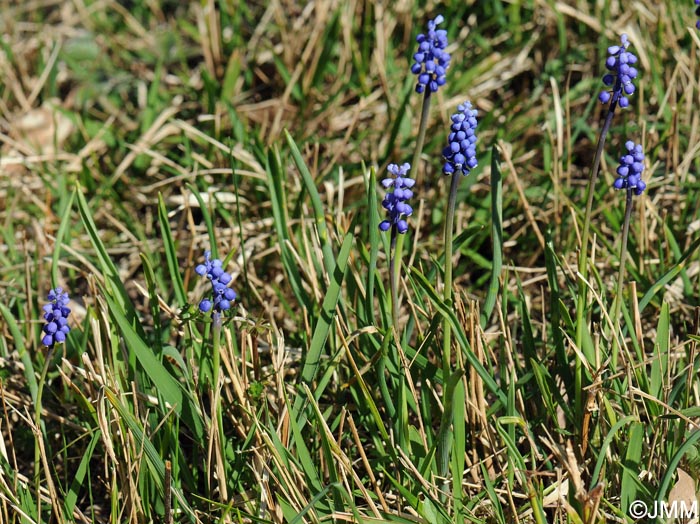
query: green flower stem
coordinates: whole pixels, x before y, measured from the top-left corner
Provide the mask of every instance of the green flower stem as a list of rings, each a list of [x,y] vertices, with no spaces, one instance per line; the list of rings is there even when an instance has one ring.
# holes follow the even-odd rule
[[[587,308],[587,290],[588,266],[590,225],[595,189],[606,139],[617,105],[617,99],[613,97],[600,134],[587,190],[587,198],[579,256],[578,269],[580,276],[578,283],[578,290],[576,314],[576,345],[583,353],[584,324]],[[575,411],[580,426],[583,416],[582,403],[583,373],[582,364],[577,352],[575,364]]]
[[[41,477],[41,467],[40,446],[39,439],[43,438],[41,414],[42,408],[42,397],[48,369],[49,365],[52,360],[55,346],[51,346],[47,353],[38,385],[35,408],[35,428],[36,426],[35,443],[34,478],[35,482],[37,502],[37,522],[41,522],[41,497],[40,493]]]
[[[418,180],[420,160],[424,144],[428,120],[431,97],[430,89],[425,89],[423,100],[418,135],[414,152],[411,164],[416,182],[418,185]]]
[[[612,369],[617,369],[617,364],[619,348],[617,334],[622,332],[619,319],[621,306],[625,272],[625,261],[627,253],[627,246],[631,213],[633,206],[633,189],[628,187],[626,191],[626,202],[625,213],[622,236],[622,242],[620,250],[620,265],[618,273],[617,287],[612,310],[612,324],[616,331],[612,338],[612,353],[611,357]]]
[[[210,392],[211,404],[214,410],[211,414],[211,424],[208,448],[208,462],[212,464],[213,449],[214,443],[220,446],[223,441],[223,426],[220,397],[220,362],[221,340],[222,321],[220,312],[215,311],[212,315],[212,324],[213,328],[212,332],[213,340],[212,369],[212,381],[210,385]],[[209,487],[211,491],[213,485],[213,480],[214,474],[217,468],[214,466],[210,472]],[[222,483],[222,478],[217,480]]]
[[[443,299],[448,306],[453,303],[452,282],[453,235],[457,190],[461,175],[457,171],[451,175],[450,193],[449,191],[444,237],[445,245],[445,257],[444,261],[445,267],[444,280]],[[451,326],[446,316],[443,322],[443,352],[442,356],[443,378],[443,409],[450,405],[453,393],[453,387],[448,379],[451,374]],[[452,434],[449,421],[445,416],[444,420],[445,424],[440,434],[438,444],[438,474],[447,484],[447,477],[450,461],[450,451],[452,444]]]
[[[399,313],[400,309],[399,294],[398,290],[399,286],[399,278],[401,267],[401,255],[405,235],[398,233],[397,225],[393,224],[391,231],[390,282],[392,301],[393,338],[396,346],[396,364],[399,370],[399,386],[398,409],[399,415],[396,419],[396,430],[398,442],[402,449],[406,449],[407,437],[407,412],[406,397],[404,393],[405,383],[405,376],[402,359],[399,354],[400,350],[401,338],[399,328]]]
[[[401,253],[403,245],[403,235],[399,234],[397,227],[394,223],[391,228],[390,253],[389,267],[390,277],[390,284],[392,307],[392,320],[394,329],[398,332],[399,328],[399,315],[400,305],[398,297],[398,278],[400,273],[401,261]]]

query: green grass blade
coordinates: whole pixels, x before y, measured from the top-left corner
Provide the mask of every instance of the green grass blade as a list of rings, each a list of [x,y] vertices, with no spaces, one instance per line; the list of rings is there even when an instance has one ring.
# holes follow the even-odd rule
[[[73,473],[73,479],[65,497],[65,511],[67,515],[72,515],[78,496],[81,487],[89,470],[89,463],[93,455],[95,449],[101,438],[102,432],[96,429],[93,433],[90,441],[84,451],[80,462],[76,470]]]
[[[329,278],[333,278],[335,266],[335,259],[331,245],[327,227],[326,225],[324,208],[314,180],[294,140],[287,130],[285,130],[285,135],[295,163],[302,177],[304,186],[309,195],[314,212],[314,216],[317,229],[323,254],[323,260],[324,266]]]
[[[179,382],[172,376],[156,357],[152,350],[136,332],[116,303],[109,295],[105,294],[111,317],[118,326],[129,352],[133,353],[143,369],[156,388],[159,396],[173,408],[174,412],[178,414],[199,439],[204,435],[203,423],[194,402],[187,396]],[[167,410],[169,406],[162,406],[163,413]]]
[[[283,182],[283,173],[277,150],[270,149],[267,156],[267,179],[273,218],[277,234],[281,261],[286,273],[289,284],[299,304],[308,309],[312,309],[311,301],[304,287],[298,265],[290,246],[288,218],[287,216],[288,204]]]
[[[87,202],[79,186],[76,190],[79,214],[97,255],[99,264],[105,283],[110,295],[113,296],[120,311],[123,311],[130,320],[136,318],[136,313],[133,304],[126,291],[120,275],[100,237],[100,231],[97,227],[93,219]],[[140,329],[140,325],[136,323],[136,329]]]
[[[656,501],[666,501],[669,488],[679,464],[685,454],[695,447],[696,442],[700,441],[700,430],[697,430],[692,433],[678,449],[669,462],[658,489],[656,496]]]
[[[76,191],[72,191],[62,213],[63,217],[56,235],[55,242],[55,246],[52,257],[52,265],[51,269],[52,281],[52,287],[56,287],[59,282],[58,272],[59,268],[59,262],[61,254],[61,247],[67,231],[72,222],[70,210],[71,210]]]
[[[13,339],[13,342],[24,368],[24,375],[28,385],[32,401],[36,404],[38,386],[34,367],[31,356],[28,351],[24,343],[24,339],[15,319],[8,308],[4,304],[0,303],[0,312],[5,320],[6,325]]]
[[[658,292],[665,288],[665,286],[679,274],[686,266],[690,257],[700,246],[700,238],[697,238],[686,251],[676,264],[669,269],[663,276],[650,286],[649,290],[643,296],[639,303],[639,309],[640,313],[644,310]]]
[[[628,434],[626,451],[623,465],[620,497],[620,509],[626,514],[629,507],[632,502],[638,499],[639,472],[641,471],[641,466],[640,462],[644,445],[644,426],[638,422],[633,422],[630,426]]]
[[[377,192],[376,190],[377,184],[375,167],[371,167],[369,174],[369,185],[367,189],[368,201],[370,255],[367,276],[367,280],[366,311],[370,312],[374,310],[374,298],[375,280],[377,277],[377,262],[380,244],[378,205]]]
[[[492,246],[492,265],[491,278],[487,294],[482,311],[481,323],[484,328],[494,309],[500,289],[500,281],[502,266],[503,231],[502,188],[502,174],[500,168],[500,157],[497,146],[494,144],[491,150],[491,224]]]
[[[650,386],[649,394],[658,399],[662,399],[664,384],[669,364],[670,340],[670,316],[668,303],[664,302],[662,305],[657,326],[657,331],[655,347],[655,354],[651,363]],[[652,411],[652,415],[658,415],[658,404],[650,401],[649,405],[654,407]]]
[[[472,365],[482,380],[489,391],[497,397],[503,407],[507,405],[507,399],[505,393],[501,390],[496,382],[493,378],[480,362],[469,345],[466,335],[453,310],[446,305],[436,292],[423,274],[415,268],[411,268],[411,275],[419,285],[420,287],[438,309],[442,315],[447,317],[451,323],[453,332],[463,351],[470,365]]]
[[[139,449],[143,449],[147,459],[147,463],[152,472],[152,477],[154,482],[161,492],[163,492],[165,472],[165,464],[159,453],[149,439],[144,433],[143,429],[136,419],[120,401],[117,395],[107,387],[104,391],[107,398],[131,432]],[[192,509],[180,489],[172,487],[173,494],[187,514],[192,524],[198,521]]]
[[[610,446],[618,431],[625,425],[635,422],[637,419],[634,415],[629,415],[617,421],[608,432],[602,444],[598,453],[598,458],[590,481],[589,489],[592,490],[600,481],[600,474],[604,464],[608,456],[608,449]]]
[[[159,192],[158,199],[158,216],[161,234],[167,264],[170,276],[170,281],[179,306],[183,307],[187,304],[187,299],[181,275],[181,270],[177,255],[177,251],[168,219],[167,210],[162,196]],[[213,243],[212,248],[213,257],[216,258],[216,254],[213,250],[215,246]],[[203,208],[203,213],[207,212]]]
[[[454,515],[457,516],[461,515],[463,504],[463,493],[462,480],[465,464],[466,442],[467,440],[465,424],[465,412],[464,407],[466,402],[465,395],[465,381],[461,376],[453,391],[452,422],[454,438],[453,443],[453,453],[451,458],[452,480],[452,494],[454,509]]]
[[[316,376],[320,362],[322,352],[328,336],[338,302],[341,288],[347,268],[348,259],[354,238],[353,234],[346,234],[338,256],[337,266],[322,305],[321,314],[313,334],[300,376],[302,383],[311,384]],[[313,393],[317,399],[320,394],[320,390]]]

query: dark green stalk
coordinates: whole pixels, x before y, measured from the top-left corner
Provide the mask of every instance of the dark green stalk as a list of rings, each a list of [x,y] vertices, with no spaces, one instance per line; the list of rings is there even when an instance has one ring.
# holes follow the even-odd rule
[[[399,371],[399,382],[398,417],[396,421],[396,430],[398,443],[402,449],[406,449],[407,437],[407,411],[406,398],[404,393],[405,383],[405,376],[402,359],[399,354],[400,350],[401,338],[399,328],[399,312],[400,308],[398,288],[399,286],[399,276],[401,268],[401,256],[404,234],[398,233],[397,224],[393,224],[391,230],[390,283],[392,299],[392,314],[393,324],[392,329],[396,347],[396,361]]]
[[[398,299],[398,277],[400,270],[400,257],[398,252],[397,254],[397,237],[402,235],[398,234],[397,226],[394,223],[391,228],[390,253],[389,268],[392,309],[392,318],[394,330],[398,332],[399,326],[398,322],[400,305]]]
[[[419,166],[426,133],[431,97],[431,92],[429,88],[426,88],[424,94],[418,135],[414,152],[411,164],[414,174],[414,178],[418,185]]]
[[[398,291],[398,277],[400,270],[400,263],[402,256],[403,235],[398,235],[400,238],[398,242],[396,237],[398,233],[396,225],[392,225],[391,236],[390,279],[391,283],[392,301],[392,309],[394,328],[399,333],[398,314],[399,310]],[[426,89],[423,100],[418,136],[411,165],[414,174],[414,178],[418,185],[418,169],[423,146],[424,145],[430,102],[430,90]]]
[[[620,323],[619,319],[622,300],[625,270],[625,261],[627,253],[627,247],[630,219],[633,206],[633,188],[628,187],[626,191],[626,202],[625,213],[622,236],[622,242],[620,250],[620,265],[618,275],[616,294],[613,304],[611,321],[613,326],[616,330],[612,338],[612,357],[611,361],[613,370],[617,369],[618,350],[619,350],[617,334],[621,334]]]
[[[599,173],[601,159],[603,154],[606,139],[618,101],[617,97],[613,96],[604,124],[600,134],[587,190],[587,198],[579,256],[578,268],[580,275],[578,282],[578,292],[576,314],[576,345],[583,353],[584,323],[586,318],[587,300],[588,258],[589,251],[588,247],[593,200],[595,193],[595,188]],[[582,401],[583,373],[581,361],[577,352],[575,364],[575,412],[580,421],[582,417]]]
[[[452,306],[452,276],[453,238],[454,220],[457,192],[460,176],[459,172],[452,173],[446,216],[446,222],[444,235],[445,247],[445,267],[443,297],[444,301],[448,306]],[[442,356],[443,378],[443,409],[447,409],[451,402],[453,392],[448,379],[451,374],[451,325],[446,317],[443,322],[443,352]],[[450,461],[450,451],[452,444],[452,434],[448,418],[449,414],[445,413],[445,423],[440,432],[438,444],[438,474],[446,484]]]
[[[41,419],[42,403],[42,397],[48,368],[53,356],[54,346],[51,346],[46,355],[44,364],[38,385],[35,409],[35,449],[34,474],[37,502],[37,522],[41,522],[41,495],[40,490],[41,482],[41,467],[40,446],[39,439],[43,439],[42,423]]]

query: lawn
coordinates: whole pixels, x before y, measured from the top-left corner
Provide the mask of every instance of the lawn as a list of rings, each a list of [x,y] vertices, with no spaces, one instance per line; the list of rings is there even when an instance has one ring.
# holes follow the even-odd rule
[[[137,523],[509,523],[697,522],[700,467],[700,21],[698,0],[620,1],[489,0],[447,3],[316,0],[312,2],[39,0],[0,3],[0,237],[0,524]]]

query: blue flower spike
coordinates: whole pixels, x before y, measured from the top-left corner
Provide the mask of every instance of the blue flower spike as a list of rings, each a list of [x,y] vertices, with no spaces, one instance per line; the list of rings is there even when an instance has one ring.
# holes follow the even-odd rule
[[[608,57],[606,61],[606,67],[610,72],[603,76],[603,83],[612,89],[603,91],[599,95],[599,100],[604,104],[610,101],[619,103],[620,107],[624,108],[629,106],[629,101],[628,97],[634,93],[636,88],[633,81],[637,76],[638,72],[634,65],[637,61],[636,55],[627,50],[630,43],[626,34],[621,34],[621,44],[612,46],[608,48]]]
[[[446,30],[435,28],[445,20],[441,14],[434,19],[428,22],[428,31],[426,35],[422,33],[417,36],[418,50],[413,56],[414,62],[411,68],[412,73],[418,76],[416,88],[416,93],[423,93],[427,87],[431,93],[437,92],[440,86],[444,85],[446,81],[445,75],[450,63],[450,54],[445,51],[448,44]]]
[[[393,175],[393,178],[385,178],[381,183],[385,189],[393,188],[393,192],[387,192],[381,205],[388,211],[388,218],[379,224],[380,231],[388,231],[391,227],[395,225],[399,233],[404,234],[408,229],[408,225],[404,217],[412,216],[413,208],[405,202],[413,196],[413,192],[411,189],[415,184],[415,180],[407,176],[411,167],[409,163],[405,163],[400,166],[396,164],[390,164],[387,168],[388,172]]]
[[[211,282],[213,293],[213,301],[208,298],[203,298],[199,304],[199,310],[205,313],[213,309],[215,313],[221,313],[230,309],[232,302],[236,299],[237,295],[233,289],[227,286],[232,280],[232,276],[223,269],[221,260],[217,259],[211,259],[211,252],[207,250],[205,253],[205,263],[196,266],[195,271],[198,275],[207,277]]]
[[[644,168],[644,153],[640,144],[636,144],[632,141],[626,141],[625,146],[627,153],[622,155],[617,171],[618,176],[613,185],[615,189],[632,189],[636,195],[641,195],[646,188],[646,183],[640,179]]]
[[[698,6],[695,11],[695,15],[699,18],[700,18],[700,0],[695,0],[695,4]],[[700,29],[700,19],[696,21],[696,28],[699,29]]]
[[[70,330],[67,322],[71,311],[67,306],[69,301],[69,297],[67,293],[63,291],[62,287],[56,287],[55,289],[51,289],[48,294],[49,303],[43,306],[45,324],[42,329],[44,334],[41,343],[51,349],[57,343],[62,343],[66,340],[66,336]]]
[[[475,133],[477,125],[477,110],[473,109],[470,101],[464,103],[459,105],[457,113],[452,115],[451,131],[448,137],[448,145],[443,151],[443,156],[445,160],[443,167],[443,174],[450,175],[457,172],[461,172],[465,176],[469,174],[471,170],[477,166],[476,151],[476,146],[477,138]]]

